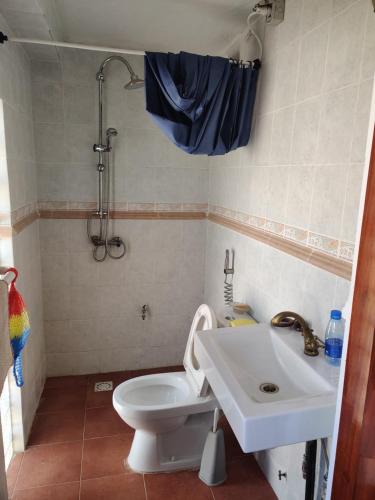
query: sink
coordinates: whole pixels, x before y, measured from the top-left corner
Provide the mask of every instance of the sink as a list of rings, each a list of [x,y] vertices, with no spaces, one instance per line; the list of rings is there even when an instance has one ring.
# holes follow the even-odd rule
[[[339,369],[327,363],[322,352],[318,357],[308,357],[303,353],[304,345],[303,338],[298,332],[284,328],[274,328],[266,323],[236,328],[221,328],[197,333],[194,347],[195,355],[209,382],[244,452],[252,452],[330,436],[333,430]]]

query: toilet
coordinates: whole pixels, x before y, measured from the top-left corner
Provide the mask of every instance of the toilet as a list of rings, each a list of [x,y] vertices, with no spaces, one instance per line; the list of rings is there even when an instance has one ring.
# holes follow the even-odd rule
[[[216,328],[217,324],[214,312],[208,305],[202,304],[196,312],[191,327],[183,361],[185,372],[153,374],[134,378],[121,383],[113,392],[113,405],[120,416],[127,424],[135,429],[135,434],[127,461],[130,468],[137,472],[146,473],[163,472],[199,468],[206,436],[213,423],[214,410],[219,405],[194,355],[194,338],[196,332]]]

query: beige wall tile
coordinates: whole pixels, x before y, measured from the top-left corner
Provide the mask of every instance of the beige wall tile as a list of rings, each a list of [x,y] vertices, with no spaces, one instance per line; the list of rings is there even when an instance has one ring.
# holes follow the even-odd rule
[[[250,213],[262,217],[264,217],[266,213],[266,206],[267,194],[270,172],[269,168],[261,167],[252,167],[250,170],[250,182],[248,194],[249,196],[249,209]]]
[[[374,80],[367,80],[360,84],[358,90],[358,97],[355,115],[352,144],[351,161],[356,162],[363,162],[365,158],[366,145],[368,136],[367,132],[369,127],[370,109],[370,105],[374,86]]]
[[[275,95],[275,109],[277,109],[289,106],[295,103],[296,96],[297,78],[300,48],[300,42],[296,40],[281,48],[278,53],[277,62],[276,84]]]
[[[331,16],[332,12],[333,4],[333,0],[303,0],[302,25],[302,31],[307,32],[313,29],[326,21]]]
[[[299,164],[312,164],[315,158],[318,137],[318,133],[320,113],[321,102],[320,98],[315,98],[304,102],[296,106],[295,118],[293,136],[293,140],[291,152],[291,162]]]
[[[34,60],[31,66],[31,79],[33,84],[40,84],[48,82],[61,82],[62,76],[61,65],[57,62],[53,62]]]
[[[285,222],[286,210],[286,204],[289,168],[285,166],[281,167],[269,167],[269,181],[266,199],[266,217],[272,221]]]
[[[322,25],[310,32],[302,38],[301,47],[301,52],[297,90],[297,99],[301,100],[316,96],[321,92],[324,76],[329,27],[328,21]],[[324,1],[324,5],[329,5],[329,2]],[[304,2],[309,4],[313,2]]]
[[[319,136],[316,161],[320,163],[348,163],[350,159],[355,109],[358,90],[356,86],[351,86],[327,94],[324,98],[319,130]]]
[[[373,78],[375,69],[375,63],[373,55],[375,51],[375,21],[371,4],[369,5],[367,2],[367,19],[365,35],[364,48],[362,56],[362,66],[361,70],[362,78]]]
[[[282,164],[286,164],[290,161],[292,137],[293,131],[295,112],[295,106],[285,108],[275,113],[272,125],[271,143],[270,162],[273,165]]]
[[[357,76],[360,69],[361,59],[361,51],[363,43],[366,15],[366,5],[362,2],[355,2],[353,6],[331,20],[331,29],[327,57],[325,80],[325,89],[331,90],[348,85],[353,84],[357,82]]]
[[[328,235],[334,237],[340,237],[340,232],[341,218],[344,205],[344,197],[347,175],[347,167],[326,165],[315,169],[315,177],[313,187],[313,195],[311,211],[310,228],[313,231],[324,235]]]
[[[36,157],[39,162],[63,162],[67,160],[68,156],[68,152],[65,147],[64,134],[64,126],[61,124],[34,124]]]
[[[95,118],[96,104],[95,96],[96,96],[94,85],[72,85],[64,84],[64,103],[65,123],[70,124],[92,124]]]
[[[40,83],[34,83],[32,87],[33,111],[33,118],[36,123],[63,123],[63,94],[61,82],[53,82],[47,80]]]
[[[341,233],[340,238],[349,242],[355,242],[356,230],[357,226],[358,212],[364,167],[362,163],[358,165],[349,165],[347,188],[346,186],[344,207]]]
[[[310,222],[310,217],[312,194],[313,190],[314,176],[315,168],[310,166],[308,167],[290,167],[289,170],[286,207],[286,221],[291,225],[304,228],[309,226]]]

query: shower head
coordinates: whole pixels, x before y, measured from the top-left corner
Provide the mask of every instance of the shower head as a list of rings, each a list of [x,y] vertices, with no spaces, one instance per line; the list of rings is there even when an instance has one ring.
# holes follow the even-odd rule
[[[131,79],[126,85],[125,83],[124,89],[128,90],[139,89],[143,87],[144,87],[144,81],[135,74],[131,74]]]

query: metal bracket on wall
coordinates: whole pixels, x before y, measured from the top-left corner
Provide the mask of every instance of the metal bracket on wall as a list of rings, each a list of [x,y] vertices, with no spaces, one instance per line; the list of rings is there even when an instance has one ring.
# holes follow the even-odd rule
[[[285,6],[285,0],[261,0],[254,6],[253,11],[265,15],[266,23],[273,25],[277,25],[284,20]]]

